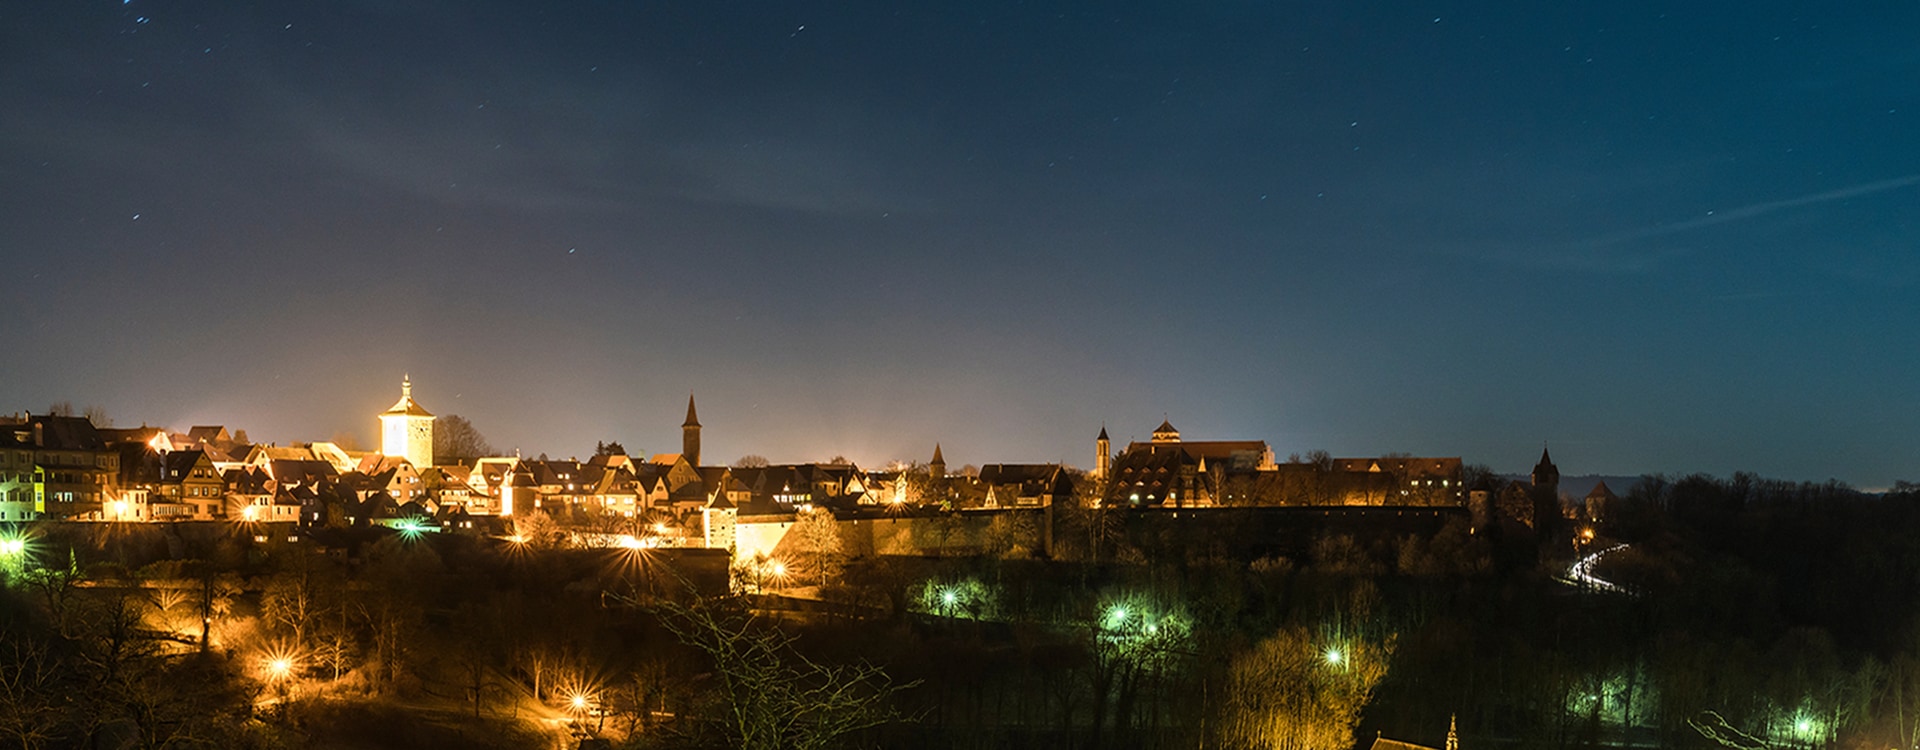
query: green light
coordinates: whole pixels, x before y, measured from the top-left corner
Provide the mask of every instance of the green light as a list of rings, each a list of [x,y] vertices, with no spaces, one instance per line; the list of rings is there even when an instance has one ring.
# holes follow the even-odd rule
[[[1344,662],[1344,654],[1336,647],[1330,647],[1325,651],[1324,656],[1327,663],[1333,665],[1338,665]]]
[[[949,606],[954,606],[957,602],[958,596],[953,590],[949,589],[941,592],[941,599],[944,605]]]
[[[10,539],[0,540],[0,555],[9,556],[16,556],[23,555],[25,551],[25,541],[22,539]]]
[[[1798,720],[1795,726],[1797,731],[1804,734],[1810,732],[1812,728],[1812,724],[1810,720],[1803,718]]]
[[[1123,606],[1114,606],[1109,612],[1109,618],[1115,625],[1124,624],[1129,616],[1128,610]]]

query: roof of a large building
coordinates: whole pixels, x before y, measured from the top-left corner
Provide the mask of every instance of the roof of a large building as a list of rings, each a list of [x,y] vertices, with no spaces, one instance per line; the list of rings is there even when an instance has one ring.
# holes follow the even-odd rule
[[[1463,468],[1463,460],[1458,457],[1423,457],[1390,456],[1373,458],[1333,458],[1333,468],[1338,471],[1362,473],[1386,472],[1414,476],[1438,476],[1459,474]]]
[[[980,467],[979,480],[991,484],[1002,484],[1049,481],[1054,479],[1063,471],[1060,464],[986,464]]]
[[[1370,746],[1370,750],[1437,750],[1439,749],[1413,743],[1389,739],[1377,736],[1375,741]]]
[[[49,416],[31,416],[24,422],[0,431],[0,446],[57,450],[97,451],[105,448],[105,442],[89,419],[82,417]]]

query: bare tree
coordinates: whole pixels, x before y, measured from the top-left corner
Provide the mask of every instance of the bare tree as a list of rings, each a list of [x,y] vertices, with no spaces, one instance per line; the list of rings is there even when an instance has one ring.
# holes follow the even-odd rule
[[[837,523],[832,511],[819,507],[798,512],[796,522],[789,532],[795,536],[800,559],[796,561],[803,567],[803,574],[823,586],[829,584],[837,574],[840,566],[843,548]]]
[[[6,738],[8,745],[23,748],[49,747],[57,739],[64,712],[60,705],[59,677],[66,668],[52,653],[45,642],[25,635],[0,630],[0,667],[0,737]]]
[[[81,414],[92,424],[97,427],[111,427],[113,423],[105,408],[98,405],[87,405]]]
[[[730,600],[697,602],[691,606],[666,603],[663,621],[683,641],[713,659],[723,715],[719,717],[730,746],[744,750],[787,748],[811,750],[843,746],[853,733],[901,720],[891,703],[894,695],[919,683],[894,684],[882,668],[864,662],[833,666],[816,663],[792,648],[795,637],[755,623],[749,614]]]
[[[732,466],[735,468],[763,468],[770,465],[770,461],[763,456],[755,454],[749,454],[740,457],[733,462]]]
[[[68,417],[75,416],[75,411],[71,401],[61,401],[51,404],[48,408],[48,416],[59,417]]]
[[[434,432],[434,455],[454,459],[471,459],[491,455],[494,451],[479,431],[464,417],[452,413],[435,418]]]

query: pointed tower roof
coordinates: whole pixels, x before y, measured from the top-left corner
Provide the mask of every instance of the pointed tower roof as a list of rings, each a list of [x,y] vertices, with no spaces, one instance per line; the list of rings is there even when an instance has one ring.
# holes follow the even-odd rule
[[[410,376],[403,376],[402,395],[395,405],[381,415],[384,416],[405,416],[432,417],[433,415],[422,408],[411,396],[411,389]]]
[[[683,424],[683,427],[698,427],[700,424],[697,418],[694,396],[690,393],[686,419]]]
[[[1097,438],[1099,440],[1110,440],[1106,429],[1103,422],[1101,429]]]
[[[1170,420],[1163,420],[1163,422],[1159,427],[1155,429],[1155,432],[1178,432],[1170,423]]]
[[[1543,446],[1543,451],[1540,460],[1536,465],[1535,469],[1538,470],[1544,468],[1556,468],[1551,459],[1548,449]]]
[[[1450,715],[1449,729],[1447,735],[1445,746],[1445,750],[1459,750],[1457,731],[1457,715]]]
[[[930,464],[945,464],[942,452],[941,446],[937,441],[935,450]]]

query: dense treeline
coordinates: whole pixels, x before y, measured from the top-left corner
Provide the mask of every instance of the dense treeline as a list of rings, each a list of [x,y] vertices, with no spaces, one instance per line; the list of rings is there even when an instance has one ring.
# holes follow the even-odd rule
[[[631,747],[1346,748],[1380,734],[1438,746],[1457,715],[1463,747],[1912,746],[1920,729],[1920,493],[1905,484],[1885,496],[1742,476],[1649,478],[1594,518],[1569,519],[1564,538],[1542,538],[1517,525],[1472,530],[1465,514],[1429,513],[1410,522],[1321,526],[1260,546],[1261,529],[1198,536],[1174,530],[1182,518],[1083,508],[1057,508],[1052,559],[1035,558],[1028,527],[999,529],[988,554],[951,558],[840,555],[830,538],[809,542],[806,589],[757,582],[752,593],[725,595],[724,584],[694,585],[701,559],[662,551],[533,549],[498,540],[362,531],[321,539],[79,537],[44,528],[29,554],[9,557],[0,608],[0,747],[547,747],[590,735]],[[1622,543],[1593,568],[1625,594],[1568,584],[1567,563]]]

